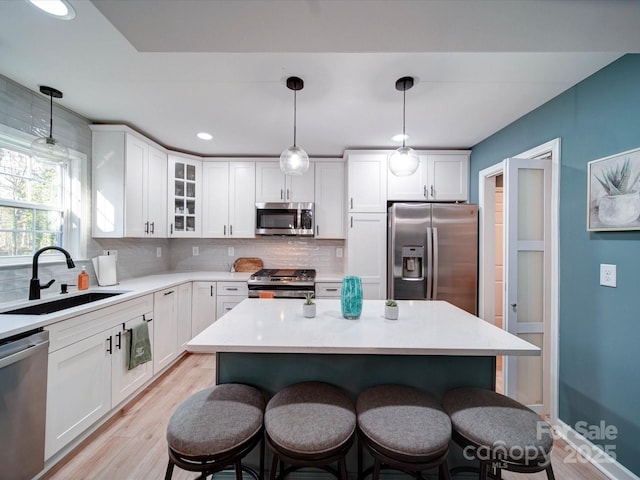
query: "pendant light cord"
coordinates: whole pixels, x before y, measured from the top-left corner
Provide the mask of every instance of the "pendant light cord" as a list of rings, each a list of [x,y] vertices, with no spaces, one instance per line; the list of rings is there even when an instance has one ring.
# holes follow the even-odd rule
[[[405,147],[405,142],[406,138],[405,129],[406,108],[406,82],[404,82],[403,95],[403,137],[402,135],[403,142],[402,146]]]
[[[293,133],[294,131],[293,140],[293,147],[296,147],[296,133],[297,113],[297,90],[294,90],[294,126]]]
[[[53,138],[52,135],[52,128],[53,124],[52,115],[52,109],[53,95],[50,95],[50,131],[49,138]]]

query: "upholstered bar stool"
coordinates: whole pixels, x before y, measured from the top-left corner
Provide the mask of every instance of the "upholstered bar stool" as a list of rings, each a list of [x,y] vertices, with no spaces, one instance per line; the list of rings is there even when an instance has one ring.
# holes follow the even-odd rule
[[[203,472],[198,478],[202,479],[219,471],[234,468],[237,480],[241,480],[243,470],[257,480],[261,480],[264,469],[264,461],[263,420],[265,404],[264,396],[258,389],[244,384],[222,384],[195,393],[178,406],[169,420],[166,437],[168,442],[169,458],[165,479],[171,479],[175,465],[187,471]],[[260,443],[260,473],[249,467],[242,465],[241,460]]]
[[[295,470],[309,467],[320,468],[331,473],[340,479],[347,480],[345,456],[353,442],[356,426],[356,416],[353,402],[336,386],[320,382],[304,382],[287,387],[275,394],[267,405],[265,413],[265,427],[267,442],[273,453],[273,457],[270,471],[270,480],[282,479]],[[331,467],[336,461],[338,465],[337,470]]]
[[[372,473],[372,480],[378,480],[382,469],[400,470],[422,480],[422,471],[438,467],[440,479],[449,480],[447,456],[452,432],[451,421],[436,399],[425,392],[413,387],[398,385],[379,385],[367,389],[359,394],[356,404],[359,443],[358,452],[358,469],[359,479],[363,479]],[[363,471],[363,445],[374,458],[373,466]]]
[[[550,459],[550,455],[553,444],[551,429],[536,413],[515,400],[487,389],[466,387],[452,390],[446,393],[442,403],[446,412],[450,415],[454,430],[453,438],[463,448],[465,453],[471,453],[480,463],[480,480],[486,480],[489,470],[493,478],[501,478],[501,470],[525,473],[534,473],[545,470],[548,480],[555,479]]]

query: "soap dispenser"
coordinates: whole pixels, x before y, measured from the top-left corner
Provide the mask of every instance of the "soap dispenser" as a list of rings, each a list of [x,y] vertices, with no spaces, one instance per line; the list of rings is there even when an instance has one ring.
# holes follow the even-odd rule
[[[89,286],[89,277],[85,269],[85,266],[82,266],[81,272],[79,273],[77,281],[78,289],[79,290],[87,290]]]

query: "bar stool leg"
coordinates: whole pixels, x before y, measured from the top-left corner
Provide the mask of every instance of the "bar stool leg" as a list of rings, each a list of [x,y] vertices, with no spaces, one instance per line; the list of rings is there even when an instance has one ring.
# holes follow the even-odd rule
[[[439,465],[439,476],[440,480],[451,480],[449,467],[448,462],[446,459],[444,462]]]
[[[174,465],[172,461],[170,460],[169,459],[165,476],[165,480],[171,480],[174,467]]]
[[[278,459],[276,455],[274,453],[270,470],[269,480],[275,480],[276,478],[276,474],[278,463]]]
[[[551,464],[549,464],[545,470],[547,475],[548,480],[555,480],[555,476]]]

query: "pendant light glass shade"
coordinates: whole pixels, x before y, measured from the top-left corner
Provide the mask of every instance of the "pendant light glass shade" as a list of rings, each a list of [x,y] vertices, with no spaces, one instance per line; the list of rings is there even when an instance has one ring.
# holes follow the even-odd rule
[[[60,162],[68,159],[69,153],[66,147],[52,136],[53,119],[52,118],[53,98],[62,98],[63,94],[60,91],[48,86],[40,86],[40,92],[50,97],[50,125],[49,136],[36,138],[31,144],[31,154],[36,157]]]
[[[412,88],[414,81],[412,77],[402,77],[396,81],[396,89],[403,92],[403,129],[402,134],[403,142],[402,147],[398,148],[389,158],[389,168],[395,176],[409,176],[416,172],[419,166],[419,158],[416,152],[412,148],[405,146],[406,135],[405,128],[406,90]]]
[[[297,91],[302,89],[305,86],[303,80],[297,77],[289,77],[286,84],[289,89],[294,91],[294,131],[293,146],[284,150],[280,156],[280,168],[283,173],[287,175],[302,175],[308,171],[309,165],[309,156],[304,150],[296,146],[296,115],[297,111],[296,98]]]
[[[416,172],[419,166],[419,158],[416,152],[411,147],[404,146],[397,149],[389,158],[389,167],[392,173],[397,176],[409,176]]]

